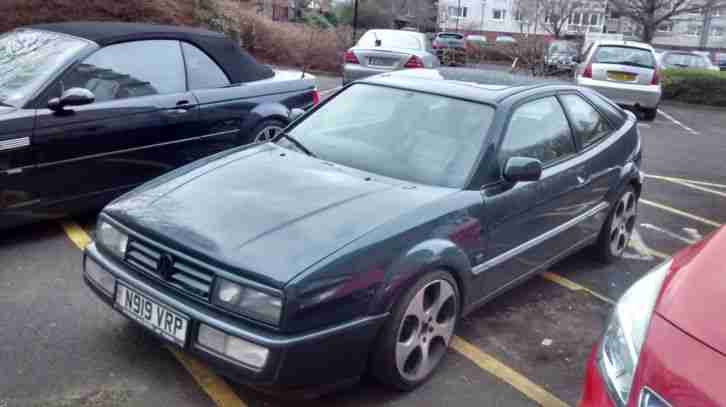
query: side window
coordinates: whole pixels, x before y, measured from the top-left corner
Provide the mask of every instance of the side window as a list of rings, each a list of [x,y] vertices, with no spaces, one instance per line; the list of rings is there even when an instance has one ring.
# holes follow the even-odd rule
[[[561,97],[572,122],[572,126],[583,147],[593,144],[599,139],[609,134],[611,130],[604,118],[587,102],[577,95],[565,95]]]
[[[123,43],[107,46],[94,53],[71,71],[65,74],[61,81],[62,90],[77,87],[86,88],[93,92],[97,102],[102,102],[149,95],[178,93],[186,91],[184,65],[178,41],[164,40],[149,40]]]
[[[206,54],[194,45],[186,43],[182,43],[183,50],[185,59],[190,90],[218,88],[230,85],[230,81],[222,69]]]
[[[575,148],[568,122],[560,105],[555,97],[547,97],[523,105],[517,108],[513,114],[499,152],[499,158],[502,165],[509,157],[518,156],[534,158],[546,164],[575,153]]]

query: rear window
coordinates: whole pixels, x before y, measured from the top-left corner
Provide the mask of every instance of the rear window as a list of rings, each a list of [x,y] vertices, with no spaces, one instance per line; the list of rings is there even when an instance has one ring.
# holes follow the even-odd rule
[[[423,45],[420,34],[406,31],[369,31],[359,40],[358,45],[359,47],[370,48],[377,48],[376,41],[380,40],[380,47],[389,48],[398,48],[419,50],[423,49]]]
[[[639,48],[624,46],[600,46],[596,51],[592,63],[626,65],[653,69],[655,65],[653,54],[650,50]]]
[[[439,39],[440,38],[449,39],[463,39],[463,36],[459,34],[449,33],[438,34]]]
[[[710,61],[706,57],[699,55],[694,54],[676,53],[669,53],[664,57],[663,62],[666,66],[680,67],[687,68],[707,68],[711,66]]]

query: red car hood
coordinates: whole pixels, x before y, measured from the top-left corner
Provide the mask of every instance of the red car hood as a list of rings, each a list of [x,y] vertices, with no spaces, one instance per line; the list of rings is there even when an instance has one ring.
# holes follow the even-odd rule
[[[670,275],[666,279],[662,293],[656,308],[657,313],[689,334],[726,356],[726,228],[722,228],[702,241],[682,251],[674,257]]]

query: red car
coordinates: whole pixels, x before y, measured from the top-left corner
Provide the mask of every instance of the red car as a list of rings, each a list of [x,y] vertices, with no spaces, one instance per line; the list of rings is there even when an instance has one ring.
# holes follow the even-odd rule
[[[581,407],[600,406],[617,407],[706,406],[726,406],[726,228],[722,228],[702,241],[682,251],[673,258],[657,267],[627,290],[616,306],[603,337],[593,349],[588,364]]]

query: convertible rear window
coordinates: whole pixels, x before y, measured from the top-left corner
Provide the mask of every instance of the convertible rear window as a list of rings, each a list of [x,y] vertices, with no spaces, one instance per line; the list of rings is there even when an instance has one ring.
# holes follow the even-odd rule
[[[438,35],[439,38],[458,39],[463,39],[463,36],[459,34],[451,33],[443,33]]]
[[[600,46],[597,50],[594,56],[593,63],[627,65],[646,68],[655,68],[655,60],[651,51],[646,49],[626,46]]]
[[[358,47],[367,48],[377,48],[376,41],[380,41],[380,47],[387,48],[398,48],[419,50],[423,49],[423,45],[420,39],[420,34],[411,32],[387,30],[374,30],[366,32],[357,44]]]
[[[457,188],[464,187],[481,150],[483,139],[493,119],[494,109],[488,105],[442,96],[365,84],[357,84],[348,88],[293,128],[289,133],[322,159],[389,177],[425,184]]]

